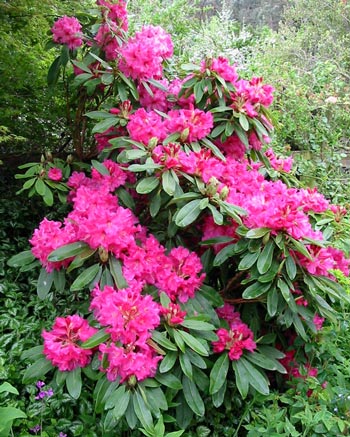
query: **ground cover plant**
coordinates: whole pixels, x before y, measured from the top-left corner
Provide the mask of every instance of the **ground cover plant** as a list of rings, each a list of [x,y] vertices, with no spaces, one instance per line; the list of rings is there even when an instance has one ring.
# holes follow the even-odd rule
[[[62,49],[49,71],[51,84],[63,77],[72,91],[70,111],[74,128],[75,155],[61,160],[46,152],[40,162],[21,165],[24,192],[32,196],[39,195],[48,206],[64,203],[62,210],[42,220],[30,239],[31,249],[12,257],[8,265],[26,272],[41,265],[36,292],[52,313],[43,324],[42,343],[22,353],[22,360],[29,363],[23,378],[35,409],[42,416],[39,423],[30,422],[33,435],[137,435],[173,437],[183,435],[271,435],[314,435],[348,435],[348,418],[331,412],[326,401],[334,398],[335,390],[322,374],[322,353],[321,330],[325,319],[336,322],[336,306],[341,311],[350,300],[346,290],[349,261],[342,250],[344,208],[330,203],[317,190],[301,188],[291,172],[292,160],[280,158],[268,146],[273,129],[269,112],[274,90],[259,77],[240,78],[235,67],[222,57],[204,59],[199,64],[187,64],[175,72],[170,60],[174,48],[170,35],[158,26],[145,25],[130,36],[125,2],[110,3],[100,0],[83,26],[76,17],[61,17],[52,27],[53,41]],[[321,420],[323,429],[301,415],[308,404],[311,417],[321,397],[325,399]],[[285,402],[278,424],[261,404],[268,402],[277,409]],[[10,431],[11,423],[2,423],[4,432]]]

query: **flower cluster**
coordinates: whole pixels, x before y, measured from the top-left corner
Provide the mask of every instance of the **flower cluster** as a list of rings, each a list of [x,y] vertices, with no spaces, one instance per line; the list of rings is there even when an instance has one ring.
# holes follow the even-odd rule
[[[93,292],[93,297],[90,307],[99,323],[106,328],[106,332],[110,333],[114,343],[108,344],[100,344],[99,349],[101,354],[107,356],[108,366],[103,368],[107,373],[108,379],[113,380],[120,376],[122,382],[134,376],[139,381],[149,376],[153,376],[157,367],[157,362],[161,359],[147,343],[151,336],[151,331],[160,324],[159,307],[149,295],[143,296],[139,287],[133,287],[117,290],[107,285],[102,291],[97,285]]]
[[[90,361],[93,351],[90,349],[84,349],[80,347],[79,342],[83,342],[87,340],[96,333],[96,329],[89,326],[87,321],[77,315],[62,317],[57,317],[51,331],[43,331],[42,336],[44,340],[44,348],[43,352],[48,360],[61,371],[69,371],[73,370],[77,367],[85,367]]]
[[[53,26],[51,30],[53,34],[53,39],[55,43],[67,45],[72,50],[80,47],[83,43],[81,32],[82,28],[81,24],[77,18],[73,17],[64,16],[56,21]]]
[[[141,31],[137,32],[134,37],[130,38],[126,44],[121,48],[121,59],[119,67],[124,74],[129,77],[140,80],[155,78],[161,78],[163,71],[162,63],[164,59],[171,57],[173,52],[173,44],[170,36],[160,26],[144,26]]]
[[[234,307],[226,303],[223,308],[218,310],[218,314],[222,319],[226,320],[229,325],[229,329],[221,328],[216,332],[218,339],[217,341],[213,342],[213,352],[218,353],[225,351],[223,350],[228,350],[228,355],[231,360],[238,360],[242,355],[245,349],[246,350],[253,353],[256,348],[256,344],[253,339],[253,333],[246,324],[241,321],[239,313],[234,311]]]

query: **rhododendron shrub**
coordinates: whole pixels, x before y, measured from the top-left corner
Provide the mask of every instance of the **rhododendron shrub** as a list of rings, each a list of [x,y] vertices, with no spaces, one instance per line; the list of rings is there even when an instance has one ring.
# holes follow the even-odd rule
[[[349,275],[349,261],[332,240],[332,233],[347,211],[332,204],[315,190],[300,187],[292,172],[292,159],[277,157],[268,145],[273,131],[268,109],[273,99],[273,90],[261,77],[241,78],[233,65],[223,58],[206,59],[199,65],[185,65],[177,75],[171,74],[166,63],[173,51],[172,39],[161,27],[145,26],[133,36],[128,36],[125,2],[98,1],[100,24],[80,31],[75,20],[64,17],[53,27],[54,41],[67,46],[76,88],[97,105],[85,114],[85,131],[95,142],[91,164],[71,169],[70,163],[43,161],[24,174],[29,194],[62,192],[67,193],[68,212],[61,221],[43,220],[30,238],[31,250],[14,257],[9,263],[28,269],[40,263],[42,267],[38,281],[38,294],[43,299],[54,293],[62,297],[79,292],[78,313],[55,319],[52,329],[43,331],[43,348],[38,359],[44,374],[53,371],[55,385],[65,385],[71,396],[78,398],[86,378],[97,381],[96,411],[105,415],[105,429],[116,429],[124,421],[129,428],[141,427],[146,436],[162,436],[165,432],[162,414],[166,412],[168,430],[179,436],[195,417],[204,417],[206,403],[218,408],[234,395],[245,399],[257,392],[264,395],[272,388],[282,390],[288,374],[300,376],[299,367],[305,365],[307,375],[318,377],[305,351],[305,363],[298,363],[296,354],[290,349],[297,339],[300,348],[321,329],[327,319],[337,317],[331,305],[336,301],[350,301],[332,273],[335,268]],[[37,376],[36,362],[26,371],[25,381]],[[85,44],[80,53],[77,49],[77,34]],[[25,356],[38,356],[38,348]],[[277,379],[276,372],[286,377]]]

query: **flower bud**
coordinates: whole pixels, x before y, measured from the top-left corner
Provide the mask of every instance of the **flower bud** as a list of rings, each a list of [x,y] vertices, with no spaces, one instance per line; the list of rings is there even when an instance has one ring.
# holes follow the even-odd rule
[[[69,154],[66,159],[66,163],[70,165],[72,163],[74,159],[72,154]]]
[[[104,248],[100,247],[99,248],[99,255],[101,262],[105,263],[107,262],[109,257],[108,254],[108,250],[107,252]]]

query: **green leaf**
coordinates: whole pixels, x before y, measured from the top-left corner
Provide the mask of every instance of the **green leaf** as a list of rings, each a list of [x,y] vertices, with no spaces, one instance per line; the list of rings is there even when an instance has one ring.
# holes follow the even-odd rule
[[[287,256],[285,264],[287,273],[290,280],[292,281],[294,280],[296,276],[297,270],[296,264],[293,257],[290,255],[288,256]]]
[[[269,240],[267,243],[259,256],[257,263],[257,268],[260,274],[264,274],[270,269],[272,262],[274,251],[275,245],[273,241],[274,240]]]
[[[176,431],[168,433],[163,437],[178,437],[182,436],[182,434],[186,431],[184,430],[178,430],[180,431]]]
[[[149,428],[153,428],[153,423],[152,416],[141,395],[137,390],[134,394],[133,399],[134,410],[137,417],[146,430]]]
[[[311,255],[304,244],[302,242],[298,241],[293,238],[289,236],[289,239],[296,250],[307,258],[312,261],[313,259]]]
[[[200,416],[204,416],[205,410],[204,402],[201,397],[197,388],[196,384],[192,381],[184,374],[182,381],[183,385],[183,390],[184,396],[188,405],[196,415]]]
[[[101,329],[87,340],[80,344],[80,347],[84,349],[91,349],[106,341],[110,338],[110,334],[106,333],[105,329]]]
[[[211,395],[219,391],[226,381],[229,365],[229,359],[227,353],[223,353],[216,361],[210,373],[210,383],[209,392]]]
[[[180,227],[185,227],[189,225],[194,222],[201,212],[200,205],[200,199],[196,199],[191,201],[184,206],[177,212],[175,220],[176,225]]]
[[[235,373],[235,379],[237,388],[239,391],[243,399],[245,399],[248,393],[249,387],[249,378],[247,370],[243,364],[241,360],[234,360],[236,361],[232,361],[232,367]]]
[[[207,356],[210,354],[207,350],[199,340],[190,334],[184,331],[178,331],[178,332],[188,346],[200,355]]]
[[[157,373],[155,377],[156,380],[160,383],[175,390],[180,390],[182,387],[181,381],[172,373]]]
[[[252,253],[247,253],[241,260],[238,266],[238,270],[245,270],[249,269],[255,264],[258,259],[260,255],[260,250],[257,251]]]
[[[20,418],[26,418],[27,416],[24,412],[17,408],[11,407],[0,407],[0,426],[8,422],[12,422],[14,420]]]
[[[45,186],[45,192],[43,198],[44,201],[46,205],[51,206],[53,205],[53,194],[52,192],[46,184]]]
[[[35,189],[39,195],[44,196],[46,190],[45,189],[46,186],[42,179],[38,178],[35,183]]]
[[[66,385],[68,392],[73,399],[77,399],[80,397],[82,386],[81,372],[81,368],[80,367],[76,367],[75,369],[69,372],[66,378]]]
[[[249,238],[259,238],[263,237],[271,231],[271,229],[269,228],[254,228],[256,229],[251,229],[246,233],[246,237]]]
[[[178,349],[177,349],[176,345],[169,340],[166,336],[166,334],[155,330],[152,333],[152,339],[157,343],[166,349],[177,352]]]
[[[7,393],[11,393],[17,395],[19,394],[18,390],[13,386],[10,383],[6,382],[5,382],[0,385],[0,393],[7,392]]]
[[[239,122],[241,126],[244,130],[244,131],[248,131],[250,126],[249,127],[249,122],[247,117],[242,113],[240,113],[239,118]]]
[[[244,356],[248,359],[247,360],[256,365],[264,369],[275,371],[277,371],[283,374],[286,374],[287,372],[280,362],[275,359],[274,359],[263,354],[256,352],[252,352],[254,353],[249,353]]]
[[[111,274],[118,288],[120,289],[129,287],[129,285],[126,281],[123,274],[121,262],[118,260],[113,256],[112,255],[109,259],[109,266]]]
[[[27,265],[33,262],[35,258],[31,251],[32,250],[27,250],[13,256],[7,261],[7,265],[11,267],[15,267],[15,268]]]
[[[31,359],[32,360],[43,358],[43,346],[41,345],[39,345],[24,351],[21,355],[21,360]]]
[[[262,295],[268,291],[271,286],[271,283],[263,283],[263,284],[257,281],[258,282],[255,282],[244,290],[242,297],[245,299],[253,299],[258,297]]]
[[[193,369],[191,361],[189,355],[186,353],[180,353],[179,358],[180,366],[183,372],[188,378],[192,379],[193,377]]]
[[[46,268],[42,268],[40,272],[37,284],[37,293],[39,298],[44,300],[47,296],[52,286],[54,277],[53,272],[49,273],[44,269]]]
[[[116,420],[120,420],[125,413],[128,407],[130,400],[130,392],[127,390],[126,392],[124,386],[121,386],[117,391],[120,389],[124,389],[124,392],[120,391],[121,394],[117,397],[119,398],[114,398],[115,402],[115,406],[113,410],[113,414]]]
[[[48,71],[47,80],[48,86],[50,87],[56,84],[58,80],[60,72],[61,64],[61,56],[58,56],[53,62],[50,67]]]
[[[215,329],[214,325],[211,324],[203,321],[186,318],[181,324],[181,326],[191,329],[196,330],[206,331],[210,331]]]
[[[49,371],[54,368],[53,367],[50,361],[49,361],[45,358],[39,358],[39,359],[26,369],[25,373],[24,371],[23,382],[24,384],[40,379]]]
[[[276,287],[272,287],[274,288],[270,289],[267,295],[267,309],[269,316],[273,317],[274,315],[275,317],[278,308],[279,298]]]
[[[119,122],[117,118],[115,117],[113,118],[107,118],[102,120],[96,124],[92,130],[92,134],[97,133],[102,133],[104,132],[113,126],[116,126],[118,123]]]
[[[240,361],[243,366],[245,367],[249,380],[249,384],[253,387],[260,393],[264,395],[268,395],[269,394],[269,390],[267,378],[259,371],[248,361],[243,357],[241,357],[239,361]]]
[[[178,355],[176,352],[168,352],[164,357],[160,363],[159,368],[159,372],[161,373],[165,373],[171,370],[174,366],[176,362]]]
[[[110,174],[109,170],[106,168],[104,164],[96,160],[92,160],[91,163],[94,169],[95,169],[102,175],[109,176]]]
[[[50,254],[48,257],[48,261],[55,262],[57,262],[65,260],[65,259],[73,257],[82,253],[88,249],[89,247],[86,243],[80,242],[74,242],[76,243],[71,243],[60,247],[52,252]]]
[[[218,408],[223,404],[227,387],[227,382],[225,379],[224,383],[218,392],[214,393],[212,396],[212,401],[215,408]]]
[[[82,290],[82,289],[93,281],[97,274],[100,269],[100,265],[99,264],[95,264],[86,269],[77,277],[73,283],[70,288],[71,291],[75,291]]]
[[[235,254],[236,254],[236,246],[235,244],[231,244],[231,245],[226,246],[222,249],[218,253],[215,257],[213,263],[214,266],[219,266],[224,263],[224,262]]]
[[[176,190],[176,185],[177,185],[176,181],[173,176],[171,172],[172,171],[165,171],[162,175],[162,186],[164,191],[171,196],[173,196]]]
[[[158,187],[159,183],[159,179],[156,177],[151,176],[153,177],[147,177],[140,180],[137,185],[136,188],[137,193],[142,194],[146,194],[152,192],[154,189]]]

